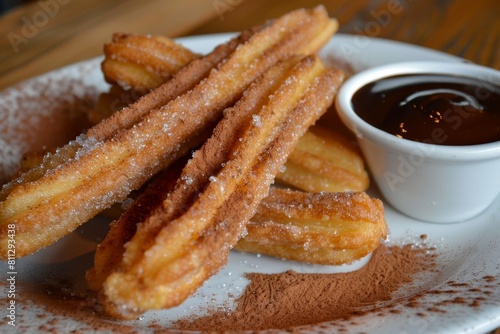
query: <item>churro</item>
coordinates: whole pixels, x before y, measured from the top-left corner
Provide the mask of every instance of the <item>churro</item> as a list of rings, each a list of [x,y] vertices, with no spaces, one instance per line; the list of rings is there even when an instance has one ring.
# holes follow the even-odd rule
[[[102,72],[106,81],[111,84],[109,90],[100,94],[96,106],[87,112],[87,116],[92,124],[97,124],[117,111],[135,102],[141,97],[171,79],[180,69],[200,56],[167,37],[158,35],[142,35],[121,33],[112,35],[112,42],[104,44],[104,60],[101,65]]]
[[[302,190],[314,192],[325,191],[331,192],[346,191],[365,191],[369,185],[369,179],[360,150],[352,141],[339,131],[330,130],[324,127],[316,126],[307,132],[300,140],[296,148],[290,156],[283,171],[277,175],[277,180],[288,185]],[[119,76],[133,76],[127,83],[130,90],[126,91],[114,85],[109,92],[101,95],[99,112],[91,114],[99,120],[110,115],[121,106],[117,101],[122,101],[126,103],[135,97],[139,98],[142,86],[137,84],[143,77],[139,74],[130,73],[126,66],[114,68],[112,75]],[[142,51],[134,53],[134,62],[144,67],[154,67],[155,63],[148,55],[155,52],[155,45],[151,43],[138,43],[134,47]],[[171,62],[179,64],[189,61],[188,57],[180,58],[177,52],[166,50],[162,58],[172,58]],[[108,48],[106,54],[106,60],[119,58],[121,54],[114,54],[116,49]],[[154,38],[145,36],[134,36],[135,40]],[[105,76],[109,75],[107,67],[103,66]],[[184,47],[183,53],[190,53],[189,49]],[[182,46],[176,44],[176,48],[183,48]],[[158,86],[161,80],[155,81]],[[102,115],[101,119],[94,115]]]
[[[296,10],[261,27],[248,30],[204,57],[195,59],[185,66],[170,80],[151,92],[129,107],[117,112],[53,154],[46,156],[42,164],[5,186],[0,194],[0,241],[7,239],[7,225],[16,224],[16,257],[22,257],[54,242],[114,203],[123,200],[132,190],[137,189],[155,174],[205,140],[222,116],[222,111],[236,102],[244,91],[256,78],[278,62],[296,53],[313,53],[328,40],[337,27],[336,21],[330,19],[324,7],[319,6],[311,10]],[[7,242],[0,242],[1,257],[5,259]]]
[[[261,203],[256,213],[247,225],[247,233],[237,244],[234,248],[240,251],[264,254],[284,259],[327,265],[338,265],[350,263],[362,258],[376,249],[387,235],[388,229],[384,216],[383,204],[380,200],[371,198],[365,192],[312,193],[283,189],[273,188],[268,196]]]
[[[132,88],[136,90],[147,91],[157,87],[164,82],[171,78],[179,69],[200,56],[178,44],[169,38],[158,35],[141,35],[133,34],[115,33],[112,37],[112,42],[104,44],[104,54],[105,58],[102,64],[102,71],[107,82],[118,85],[124,89]]]
[[[272,67],[265,75],[253,83],[235,107],[226,110],[224,119],[217,125],[212,136],[186,165],[175,189],[165,200],[160,208],[138,226],[136,233],[126,245],[120,265],[105,279],[101,293],[104,309],[109,315],[119,318],[132,318],[147,310],[168,308],[179,304],[195,291],[206,279],[220,270],[227,260],[228,253],[243,233],[246,223],[253,215],[260,202],[266,195],[273,180],[299,138],[328,108],[343,77],[338,70],[325,68],[317,56],[308,56],[300,60],[296,57]]]
[[[105,238],[97,247],[94,257],[94,266],[86,272],[86,280],[90,289],[97,291],[101,289],[104,281],[110,273],[116,270],[122,259],[125,245],[134,235],[137,229],[137,223],[143,221],[161,206],[164,199],[174,188],[185,164],[187,160],[186,158],[181,158],[170,166],[156,175],[138,196],[115,221],[111,222],[110,229]]]
[[[370,180],[361,154],[357,146],[344,136],[320,126],[314,126],[300,139],[298,145],[289,157],[284,167],[284,171],[277,175],[277,180],[305,191],[316,192],[364,191],[368,188]]]

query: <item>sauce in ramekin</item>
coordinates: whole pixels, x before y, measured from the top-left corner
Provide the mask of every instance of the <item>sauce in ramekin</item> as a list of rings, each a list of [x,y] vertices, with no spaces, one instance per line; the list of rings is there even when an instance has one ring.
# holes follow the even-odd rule
[[[500,86],[479,79],[466,77],[440,74],[409,74],[389,77],[378,80],[363,87],[354,94],[352,101],[354,110],[362,119],[376,127],[398,137],[415,141],[443,145],[472,145],[500,141]]]

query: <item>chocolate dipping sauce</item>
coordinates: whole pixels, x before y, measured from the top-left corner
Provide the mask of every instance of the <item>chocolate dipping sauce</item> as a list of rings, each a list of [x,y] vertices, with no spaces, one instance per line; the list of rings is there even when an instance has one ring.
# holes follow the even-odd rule
[[[378,80],[363,87],[354,94],[352,102],[354,109],[359,116],[367,122],[380,129],[399,137],[415,141],[444,145],[472,145],[500,141],[500,86],[495,85],[478,79],[458,76],[435,74],[411,74],[389,77]]]

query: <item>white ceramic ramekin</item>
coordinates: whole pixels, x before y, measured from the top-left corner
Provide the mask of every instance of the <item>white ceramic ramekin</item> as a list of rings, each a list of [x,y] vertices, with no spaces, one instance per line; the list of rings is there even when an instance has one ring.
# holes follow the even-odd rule
[[[500,72],[492,69],[467,63],[430,62],[406,62],[372,68],[361,72],[348,79],[339,90],[336,101],[337,110],[343,122],[355,133],[372,175],[386,201],[399,211],[419,220],[440,223],[460,222],[473,217],[487,208],[500,193],[500,141],[485,144],[464,146],[453,146],[429,144],[399,138],[369,124],[359,117],[353,109],[351,99],[359,89],[369,83],[382,78],[396,75],[426,73],[449,74],[477,78],[500,87]]]

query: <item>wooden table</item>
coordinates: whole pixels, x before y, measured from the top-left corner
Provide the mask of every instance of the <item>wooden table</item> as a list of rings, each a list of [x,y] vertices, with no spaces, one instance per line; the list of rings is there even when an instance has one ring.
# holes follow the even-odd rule
[[[389,39],[418,45],[449,53],[492,68],[500,69],[500,6],[498,0],[328,0],[321,1],[291,0],[186,0],[178,1],[154,0],[141,1],[123,0],[43,0],[22,6],[7,13],[0,17],[0,30],[2,34],[0,53],[0,89],[53,69],[101,54],[103,43],[109,41],[112,33],[120,32],[163,34],[173,37],[200,34],[239,31],[250,26],[263,23],[266,19],[278,16],[295,8],[310,7],[323,2],[332,17],[339,18],[341,33],[356,34]]]
[[[199,34],[238,31],[299,7],[310,7],[323,2],[331,15],[339,20],[341,33],[358,34],[406,42],[446,52],[500,70],[500,5],[497,0],[326,0],[322,1],[290,0],[188,0],[176,1],[154,0],[141,1],[123,0],[46,0],[33,2],[10,11],[0,17],[0,30],[2,34],[0,53],[0,90],[22,80],[71,63],[98,55],[102,52],[102,45],[109,40],[112,33],[117,31],[141,33],[164,34],[172,37]]]

